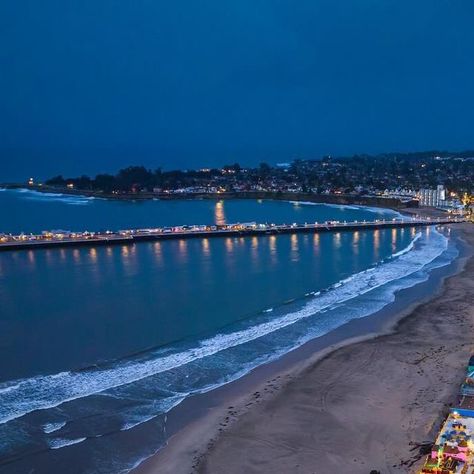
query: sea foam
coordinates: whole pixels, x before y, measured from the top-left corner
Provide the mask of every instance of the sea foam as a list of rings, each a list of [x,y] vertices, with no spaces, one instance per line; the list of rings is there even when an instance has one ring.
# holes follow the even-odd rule
[[[91,203],[96,197],[90,196],[72,195],[60,193],[42,192],[37,191],[28,189],[19,189],[14,192],[17,192],[23,194],[25,199],[32,201],[43,202],[58,202],[71,205],[87,205]]]
[[[59,430],[67,424],[67,422],[56,422],[54,423],[47,423],[43,425],[43,429],[44,433],[49,434]]]
[[[83,438],[71,439],[55,439],[51,441],[49,445],[51,449],[59,449],[68,446],[80,443],[86,440],[87,438],[85,437],[81,437]]]

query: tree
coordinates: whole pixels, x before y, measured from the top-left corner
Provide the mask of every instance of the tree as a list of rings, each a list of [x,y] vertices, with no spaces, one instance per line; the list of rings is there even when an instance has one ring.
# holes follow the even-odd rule
[[[142,166],[130,166],[130,167],[123,169],[119,171],[116,177],[118,185],[122,190],[129,191],[133,189],[135,190],[139,190],[145,187],[152,186],[155,182],[153,173]]]
[[[90,190],[92,186],[92,181],[88,176],[84,175],[82,175],[82,176],[71,181],[73,182],[75,187],[79,189],[88,190]]]
[[[50,179],[45,182],[46,185],[55,186],[64,186],[66,185],[66,181],[61,174]]]
[[[261,176],[267,176],[269,175],[271,171],[271,167],[267,163],[263,162],[259,164],[258,173]]]
[[[117,185],[115,177],[109,174],[99,174],[94,178],[93,185],[94,189],[100,190],[106,192],[111,192],[117,189]]]

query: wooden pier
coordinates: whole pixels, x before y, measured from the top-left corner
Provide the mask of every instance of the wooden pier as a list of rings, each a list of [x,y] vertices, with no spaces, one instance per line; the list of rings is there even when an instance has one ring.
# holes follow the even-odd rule
[[[416,227],[451,224],[465,222],[463,218],[444,218],[428,219],[403,218],[399,219],[367,221],[361,222],[357,221],[349,222],[331,221],[323,223],[288,224],[256,224],[256,223],[201,226],[181,226],[157,228],[125,230],[114,232],[109,231],[99,232],[71,232],[61,231],[43,232],[42,234],[0,235],[0,251],[62,247],[96,246],[101,245],[127,245],[145,241],[154,241],[199,238],[259,236],[300,233],[315,233],[356,231],[378,229]]]

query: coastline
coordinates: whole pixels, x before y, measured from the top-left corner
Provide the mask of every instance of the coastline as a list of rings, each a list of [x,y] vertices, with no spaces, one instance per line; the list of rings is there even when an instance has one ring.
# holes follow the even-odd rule
[[[429,354],[423,359],[423,364],[434,367],[444,381],[442,387],[437,387],[434,375],[427,380],[398,379],[394,386],[410,385],[403,390],[405,409],[411,413],[416,406],[423,416],[418,421],[418,431],[411,426],[409,433],[402,430],[407,438],[396,442],[398,467],[383,465],[383,472],[411,472],[407,464],[415,463],[421,456],[418,446],[432,441],[436,425],[442,421],[442,408],[455,400],[465,361],[472,348],[470,319],[473,315],[467,305],[460,304],[468,317],[461,324],[455,308],[452,313],[443,301],[455,297],[457,306],[466,296],[459,284],[467,285],[474,270],[474,263],[471,258],[474,241],[474,228],[469,224],[456,227],[456,235],[465,241],[463,253],[446,269],[433,269],[432,276],[438,272],[437,283],[429,281],[401,291],[396,302],[380,312],[357,321],[352,321],[329,334],[306,344],[271,364],[259,367],[245,377],[206,394],[191,397],[169,413],[168,430],[170,437],[168,445],[132,471],[137,474],[194,472],[213,473],[225,468],[226,472],[297,472],[309,472],[302,464],[301,471],[290,468],[279,471],[264,462],[266,453],[272,459],[279,459],[279,454],[268,447],[272,442],[267,438],[264,451],[254,445],[262,434],[256,427],[268,430],[276,423],[275,432],[267,433],[273,439],[283,432],[287,433],[292,420],[298,420],[298,413],[287,414],[288,407],[299,405],[292,401],[292,396],[315,389],[316,401],[324,390],[321,381],[330,394],[338,390],[337,382],[326,383],[333,374],[346,373],[354,356],[380,346],[399,344],[415,353],[423,349],[437,346],[443,335],[465,341],[450,355],[449,370],[445,375],[443,361],[435,360],[437,353]],[[403,367],[395,367],[393,358],[388,358],[383,367],[389,372],[394,369],[398,377],[411,369],[410,361]],[[240,465],[241,458],[237,454],[242,451],[258,454],[255,466]],[[387,407],[396,414],[392,428],[398,427],[402,402],[399,398]],[[436,306],[436,325],[440,330],[428,337],[431,321],[425,321]],[[315,426],[324,409],[317,401],[312,408],[316,413],[305,413],[305,417],[314,417]],[[337,429],[328,428],[325,421],[324,427],[328,440],[335,434],[339,437],[345,432],[340,425]],[[367,374],[373,384],[384,379],[384,372]],[[420,393],[429,393],[434,386],[436,393],[427,401],[419,402]],[[361,384],[366,374],[360,367],[353,367],[353,373],[361,375]],[[315,434],[305,426],[305,419],[300,420],[308,435],[314,442]],[[304,447],[304,439],[293,444],[294,451]],[[367,464],[360,464],[361,473],[367,473]],[[341,358],[348,367],[341,371]],[[385,380],[385,388],[390,390],[390,381]],[[373,398],[377,396],[369,391],[365,396]],[[320,472],[338,467],[329,465]],[[359,472],[354,462],[351,472]],[[348,393],[358,393],[352,386]],[[420,328],[424,334],[420,345]],[[229,464],[228,459],[233,459],[233,468]],[[421,375],[415,370],[415,379]],[[324,451],[317,456],[319,462]],[[314,374],[315,380],[307,381]]]
[[[352,205],[400,210],[407,205],[396,198],[390,198],[374,196],[365,196],[346,194],[325,194],[260,191],[225,192],[219,193],[153,193],[149,192],[135,193],[122,193],[118,194],[84,190],[46,186],[18,184],[7,184],[0,184],[0,188],[13,190],[22,189],[40,193],[46,193],[80,196],[90,198],[126,201],[169,200],[216,200],[241,199],[293,201],[305,201],[319,204]]]
[[[206,394],[191,397],[169,413],[167,427],[170,438],[167,446],[133,470],[134,474],[172,473],[261,472],[311,472],[308,466],[320,466],[313,472],[328,472],[344,465],[339,452],[354,452],[354,461],[350,460],[351,472],[365,473],[377,468],[387,472],[409,472],[420,456],[418,446],[431,440],[436,424],[442,421],[442,407],[453,401],[462,373],[463,364],[472,347],[467,335],[472,315],[466,304],[463,309],[470,316],[464,320],[444,308],[444,298],[459,299],[459,282],[469,285],[469,275],[474,273],[474,264],[470,258],[474,241],[474,227],[464,224],[455,231],[467,242],[463,254],[448,269],[437,269],[437,284],[429,281],[401,291],[393,305],[362,320],[352,322],[291,352],[272,364],[261,366],[245,377]],[[440,333],[463,342],[456,350],[450,347],[449,370],[446,374],[439,353],[445,354],[446,350],[431,353],[429,348],[438,347]],[[422,372],[434,372],[426,381],[421,377],[419,364],[382,356],[386,347],[397,347],[403,360],[409,358],[424,350]],[[368,400],[381,419],[387,418],[387,422],[376,429],[360,423],[372,413],[360,400]],[[348,435],[357,440],[357,428],[370,432],[369,440],[365,435],[364,447],[374,446],[364,454],[364,448],[343,438]],[[337,409],[344,413],[355,411],[358,415],[342,421],[332,410],[327,398],[337,400]],[[436,307],[436,327],[443,331],[431,334],[429,315],[432,307]],[[393,454],[377,440],[382,434],[396,449]],[[412,421],[400,430],[399,420],[410,416]],[[404,387],[399,398],[391,394],[393,387]],[[443,387],[437,387],[435,373],[444,380]],[[344,389],[336,378],[342,376],[348,386]],[[319,439],[319,427],[324,427],[325,439]],[[420,402],[420,394],[428,394],[429,400]],[[243,451],[248,454],[246,461],[238,454]],[[332,440],[337,451],[326,444]],[[383,389],[367,389],[375,384]],[[394,382],[386,376],[393,373]],[[365,356],[366,364],[358,364]],[[420,342],[420,329],[424,335]]]

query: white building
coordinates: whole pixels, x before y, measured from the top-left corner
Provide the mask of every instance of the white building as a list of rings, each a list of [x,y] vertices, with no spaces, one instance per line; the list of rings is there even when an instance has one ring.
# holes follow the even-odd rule
[[[420,189],[417,195],[419,202],[421,206],[434,207],[438,207],[442,205],[442,202],[446,200],[446,191],[443,185],[438,185],[436,189],[430,189],[426,188]]]

